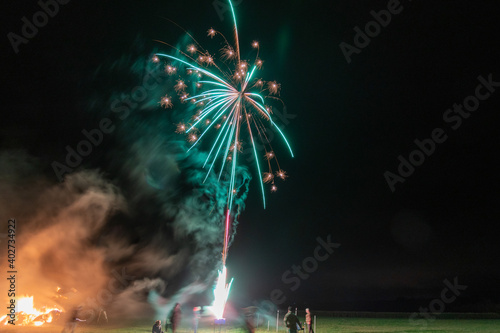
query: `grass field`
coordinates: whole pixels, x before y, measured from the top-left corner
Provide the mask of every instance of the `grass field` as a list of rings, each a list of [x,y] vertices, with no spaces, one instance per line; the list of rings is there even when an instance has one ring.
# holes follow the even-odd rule
[[[411,325],[407,319],[367,318],[332,318],[320,317],[317,322],[316,333],[335,333],[388,332],[430,332],[434,333],[441,332],[467,332],[490,333],[496,333],[500,332],[500,320],[490,319],[437,319],[433,322],[427,323],[427,327],[420,325]],[[131,324],[126,327],[88,327],[82,326],[77,328],[75,333],[142,333],[151,332],[152,322],[143,322],[141,323]],[[60,333],[63,327],[42,327],[29,329],[20,327],[8,327],[4,332],[55,333]],[[220,330],[220,333],[240,333],[247,332],[241,327],[233,327],[229,326]],[[205,327],[198,329],[198,333],[219,333],[219,329],[212,326]],[[193,333],[186,327],[182,327],[177,333]],[[268,333],[267,328],[257,328],[256,333]],[[270,333],[276,333],[275,328],[271,327]],[[281,328],[279,333],[285,333],[285,329]]]

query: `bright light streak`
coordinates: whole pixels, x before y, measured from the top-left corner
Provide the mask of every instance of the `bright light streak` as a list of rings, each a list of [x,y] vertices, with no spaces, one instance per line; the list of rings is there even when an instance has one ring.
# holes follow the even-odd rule
[[[228,298],[233,279],[226,285],[227,272],[226,268],[227,267],[223,266],[222,270],[218,272],[218,277],[216,285],[214,289],[214,295],[215,299],[213,304],[209,308],[214,315],[215,315],[216,319],[221,319],[223,318],[225,306]]]
[[[224,225],[225,227],[222,256],[222,269],[219,273],[214,293],[215,300],[211,308],[218,320],[222,318],[232,281],[226,285],[226,264],[234,203],[238,193],[236,186],[239,159],[238,155],[245,153],[253,157],[259,177],[263,203],[265,209],[265,194],[264,183],[269,184],[271,193],[277,191],[275,180],[285,180],[289,175],[281,168],[271,145],[270,130],[274,131],[285,143],[292,157],[293,153],[290,144],[282,131],[273,120],[271,103],[278,103],[284,104],[278,96],[282,85],[274,81],[266,81],[255,77],[262,67],[263,60],[259,58],[260,46],[256,40],[249,44],[256,54],[253,61],[241,59],[239,36],[235,12],[232,2],[228,0],[232,12],[235,45],[231,45],[223,34],[211,27],[207,32],[210,38],[222,38],[222,47],[219,58],[214,57],[214,53],[207,51],[186,31],[192,42],[181,49],[162,42],[178,51],[176,56],[159,52],[153,57],[153,61],[166,60],[165,68],[168,74],[179,76],[173,89],[181,103],[191,101],[189,120],[177,125],[176,133],[183,133],[191,144],[190,149],[212,139],[208,155],[203,166],[207,170],[206,181],[212,172],[217,170],[219,180],[222,178],[229,181],[227,192],[227,207]],[[176,101],[167,94],[160,103],[164,108],[173,108]],[[265,161],[268,167],[266,171],[262,173],[259,156],[263,154],[260,150],[265,150]],[[249,142],[250,150],[244,150],[245,139]],[[191,95],[186,91],[190,86],[196,89]]]

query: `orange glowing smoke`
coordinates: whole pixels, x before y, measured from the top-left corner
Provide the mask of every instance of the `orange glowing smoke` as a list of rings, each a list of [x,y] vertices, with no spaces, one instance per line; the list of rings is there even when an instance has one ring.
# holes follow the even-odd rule
[[[34,306],[33,296],[18,298],[16,304],[16,317],[15,324],[22,326],[41,326],[47,323],[51,323],[59,318],[62,310],[55,307],[51,308],[45,306],[40,309],[36,309]],[[9,318],[5,315],[2,317],[0,317],[0,324],[7,325]]]

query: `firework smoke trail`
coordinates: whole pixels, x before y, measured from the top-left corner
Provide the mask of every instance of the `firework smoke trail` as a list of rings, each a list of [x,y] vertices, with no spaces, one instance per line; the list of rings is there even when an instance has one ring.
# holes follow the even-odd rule
[[[198,145],[205,135],[209,136],[214,129],[219,131],[214,140],[204,164],[208,169],[205,181],[216,166],[219,166],[218,179],[229,174],[229,185],[227,191],[227,205],[222,256],[222,266],[214,292],[215,300],[212,308],[217,318],[222,318],[231,283],[226,284],[226,264],[229,242],[229,232],[231,228],[231,216],[237,191],[236,186],[238,155],[242,149],[241,131],[246,127],[258,171],[263,203],[265,209],[265,198],[264,183],[272,183],[271,191],[275,192],[277,188],[274,182],[274,176],[284,180],[287,176],[285,171],[280,168],[264,129],[262,118],[270,123],[271,127],[279,133],[293,158],[293,152],[285,136],[272,119],[272,108],[265,103],[266,98],[271,101],[281,101],[277,96],[265,96],[261,93],[267,92],[271,95],[278,95],[280,86],[277,82],[265,82],[255,77],[257,71],[262,65],[262,60],[258,58],[259,52],[259,42],[253,42],[252,47],[258,50],[253,65],[249,71],[249,62],[241,59],[239,37],[235,12],[231,0],[228,0],[233,18],[235,46],[233,48],[221,33],[213,29],[208,29],[208,35],[213,38],[217,35],[221,36],[225,42],[220,62],[207,51],[188,33],[194,43],[189,45],[186,52],[165,43],[178,51],[183,57],[160,53],[155,54],[154,61],[158,62],[161,57],[172,61],[165,66],[167,73],[173,75],[179,72],[175,64],[186,71],[193,78],[189,81],[199,89],[192,97],[186,92],[187,84],[180,76],[175,87],[181,103],[192,102],[198,109],[190,125],[178,124],[178,132],[188,134],[188,141],[192,143],[191,149]],[[257,137],[265,146],[267,163],[269,168],[268,172],[262,174],[257,154],[256,141]],[[172,98],[166,94],[160,103],[164,107],[169,108],[173,107]],[[279,171],[274,174],[271,167],[271,160],[275,161]],[[197,127],[204,127],[200,131]]]

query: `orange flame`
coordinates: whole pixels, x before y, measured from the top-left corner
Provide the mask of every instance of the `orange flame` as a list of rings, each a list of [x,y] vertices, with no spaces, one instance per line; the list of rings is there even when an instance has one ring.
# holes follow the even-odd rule
[[[41,326],[47,323],[51,323],[54,319],[54,315],[58,316],[63,311],[55,307],[51,308],[47,307],[43,307],[40,309],[36,309],[34,306],[33,296],[25,296],[17,299],[16,306],[16,317],[15,324],[22,326]],[[0,324],[7,325],[10,317],[4,316],[0,318]]]

